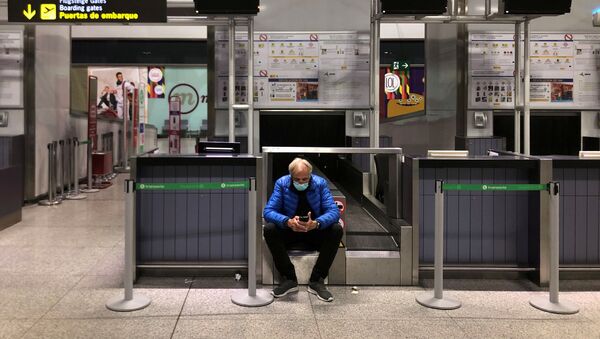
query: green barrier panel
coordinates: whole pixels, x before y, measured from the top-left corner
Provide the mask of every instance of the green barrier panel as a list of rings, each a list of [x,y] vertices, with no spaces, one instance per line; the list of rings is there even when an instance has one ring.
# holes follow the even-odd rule
[[[548,190],[549,188],[548,184],[448,184],[444,183],[442,186],[443,190],[452,191],[541,191]]]
[[[208,183],[136,183],[136,189],[139,190],[203,190],[226,189],[249,189],[249,181],[241,181],[239,182]]]
[[[79,144],[83,145],[84,144],[88,144],[91,142],[88,140],[83,140],[85,141],[80,141]]]

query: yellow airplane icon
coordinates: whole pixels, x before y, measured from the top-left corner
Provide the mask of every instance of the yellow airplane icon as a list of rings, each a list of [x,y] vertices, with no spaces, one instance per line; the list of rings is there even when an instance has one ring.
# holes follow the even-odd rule
[[[56,20],[56,4],[41,4],[40,11],[40,16],[41,20]]]

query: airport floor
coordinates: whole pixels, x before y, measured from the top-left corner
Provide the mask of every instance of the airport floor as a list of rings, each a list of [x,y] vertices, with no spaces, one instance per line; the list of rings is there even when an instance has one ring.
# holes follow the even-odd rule
[[[302,288],[300,292],[261,308],[242,308],[231,303],[230,294],[245,287],[245,281],[237,282],[232,278],[181,277],[177,278],[141,277],[135,285],[135,292],[152,298],[149,308],[131,313],[116,313],[105,309],[107,299],[122,293],[123,252],[123,177],[119,177],[113,186],[82,201],[67,201],[57,207],[27,206],[23,209],[23,222],[0,232],[0,338],[303,338],[474,337],[479,338],[511,337],[518,338],[600,338],[600,281],[564,282],[561,297],[579,305],[581,311],[576,315],[562,316],[543,313],[529,306],[528,300],[535,296],[548,294],[527,281],[446,280],[447,294],[462,300],[463,306],[455,311],[440,311],[424,308],[415,302],[415,297],[431,286],[431,281],[424,281],[424,287],[375,287],[359,286],[354,292],[351,286],[329,287],[336,299],[331,303],[321,302]]]

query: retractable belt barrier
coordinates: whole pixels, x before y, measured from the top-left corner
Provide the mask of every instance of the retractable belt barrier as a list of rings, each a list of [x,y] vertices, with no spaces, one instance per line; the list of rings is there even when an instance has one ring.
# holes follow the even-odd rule
[[[57,175],[57,144],[59,144],[55,141],[47,144],[48,151],[48,198],[39,202],[40,205],[47,206],[53,206],[62,203],[62,197],[56,195]]]
[[[106,307],[114,311],[127,312],[139,310],[148,306],[152,302],[146,296],[133,296],[133,274],[134,270],[133,263],[133,230],[135,226],[133,222],[135,191],[188,190],[211,190],[234,189],[248,189],[249,193],[248,198],[248,235],[249,250],[248,255],[248,292],[236,293],[231,297],[233,303],[242,306],[263,306],[272,303],[273,297],[266,291],[262,290],[256,291],[256,220],[255,216],[256,210],[256,178],[250,178],[246,181],[195,183],[136,183],[132,180],[126,180],[125,217],[125,259],[124,282],[124,297],[118,296],[111,299],[107,302]]]
[[[547,184],[448,184],[436,179],[435,188],[435,201],[434,260],[434,291],[417,297],[415,301],[426,307],[443,310],[451,310],[461,307],[461,301],[443,297],[443,276],[444,212],[444,191],[545,191],[549,192],[550,230],[551,239],[550,248],[550,299],[538,298],[531,300],[530,304],[536,308],[546,312],[561,314],[573,314],[578,312],[578,308],[570,303],[559,301],[559,209],[559,183],[551,182]]]
[[[87,163],[87,184],[86,188],[80,190],[81,192],[86,193],[95,193],[99,192],[99,189],[93,187],[92,178],[92,144],[91,140],[88,140],[80,142],[80,145],[84,145],[83,144],[87,145],[87,155],[86,159]]]
[[[81,143],[77,138],[73,138],[73,141],[71,151],[71,158],[72,163],[71,168],[71,181],[73,184],[73,189],[66,197],[66,199],[71,200],[80,200],[85,199],[88,197],[80,193],[79,185],[78,170],[78,160],[79,146]]]

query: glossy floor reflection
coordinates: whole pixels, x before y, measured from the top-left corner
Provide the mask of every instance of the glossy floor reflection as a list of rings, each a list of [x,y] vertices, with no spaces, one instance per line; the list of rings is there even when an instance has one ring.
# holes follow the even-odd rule
[[[262,308],[242,308],[231,303],[230,296],[233,291],[244,288],[246,281],[236,282],[233,277],[209,278],[205,277],[141,278],[136,282],[136,292],[152,298],[152,304],[146,309],[131,313],[116,313],[107,310],[104,305],[108,299],[121,293],[123,265],[123,177],[119,177],[112,187],[81,201],[67,201],[56,207],[26,206],[22,222],[0,232],[0,338],[297,338],[475,337],[479,338],[512,337],[599,338],[600,331],[600,282],[565,282],[562,297],[578,304],[581,312],[571,316],[558,316],[537,311],[528,305],[528,300],[533,296],[547,293],[526,281],[446,280],[447,294],[462,300],[463,307],[454,311],[438,311],[421,307],[415,301],[415,297],[425,291],[424,287],[358,287],[358,293],[353,293],[352,287],[330,287],[336,298],[333,303],[321,302],[301,288],[300,293],[286,297]],[[431,282],[425,281],[425,287],[430,288]]]

